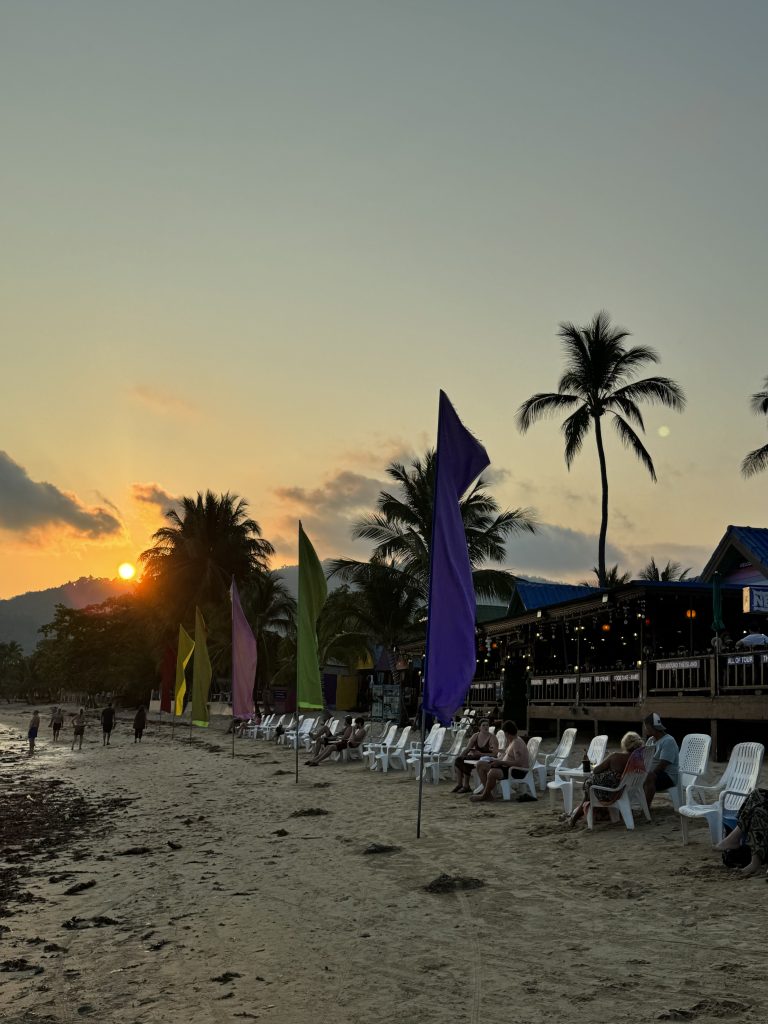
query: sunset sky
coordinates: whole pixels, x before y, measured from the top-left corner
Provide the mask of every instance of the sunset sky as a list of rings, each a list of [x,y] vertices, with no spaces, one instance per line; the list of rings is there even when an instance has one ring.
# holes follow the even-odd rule
[[[649,408],[647,441],[659,474],[658,484],[611,438],[609,560],[635,572],[653,555],[700,568],[729,523],[768,527],[768,476],[741,480],[738,465],[746,452],[768,441],[766,423],[750,413],[748,399],[768,373],[766,318],[768,7],[762,0],[541,1],[491,0],[275,0],[268,2],[5,0],[0,11],[0,101],[2,132],[0,491],[0,598],[90,575],[112,577],[147,546],[168,498],[208,488],[242,494],[279,553],[274,565],[296,562],[296,521],[300,515],[322,558],[362,550],[349,541],[349,522],[373,505],[387,462],[433,442],[440,386],[490,452],[495,494],[506,506],[533,505],[545,527],[539,537],[511,544],[508,565],[520,572],[578,581],[595,565],[600,485],[593,440],[568,474],[557,420],[519,436],[513,413],[536,390],[554,390],[560,367],[558,321],[586,322],[601,307],[662,355],[660,371],[683,384],[690,404],[683,416]]]

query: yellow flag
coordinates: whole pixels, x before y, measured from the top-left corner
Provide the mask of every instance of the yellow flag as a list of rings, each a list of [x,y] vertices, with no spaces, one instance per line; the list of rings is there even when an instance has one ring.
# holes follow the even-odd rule
[[[183,711],[183,705],[186,688],[185,670],[194,649],[195,644],[184,628],[180,626],[177,652],[176,673],[174,692],[174,714],[179,717]]]
[[[192,696],[192,720],[193,724],[204,727],[208,726],[208,709],[207,705],[212,674],[211,665],[207,649],[207,631],[204,620],[199,608],[196,608],[195,631]]]

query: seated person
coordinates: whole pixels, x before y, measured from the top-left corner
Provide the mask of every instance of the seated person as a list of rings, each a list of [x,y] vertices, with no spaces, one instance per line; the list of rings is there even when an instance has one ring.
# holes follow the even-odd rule
[[[739,870],[739,877],[744,878],[750,877],[768,862],[768,789],[755,789],[747,797],[740,809],[736,827],[720,842],[713,847],[720,852],[739,848],[745,836],[751,856],[751,862]]]
[[[518,734],[518,730],[516,725],[512,720],[503,722],[502,729],[507,739],[507,745],[502,757],[486,761],[480,761],[477,766],[477,771],[484,790],[472,796],[470,800],[474,802],[479,802],[493,799],[493,791],[496,785],[501,779],[509,777],[521,779],[525,777],[529,768],[529,760],[527,746]]]
[[[647,745],[654,747],[654,757],[643,788],[649,808],[657,791],[665,791],[677,785],[678,780],[679,748],[673,737],[669,735],[658,714],[654,713],[643,719],[644,734],[649,737]]]
[[[593,768],[592,773],[584,780],[584,801],[569,815],[564,815],[562,820],[567,819],[569,826],[573,827],[581,818],[585,816],[590,805],[590,791],[593,786],[615,789],[621,786],[622,776],[633,753],[638,752],[637,757],[642,756],[643,740],[636,732],[628,732],[621,739],[621,750],[611,754]],[[604,793],[604,798],[598,788],[595,795],[607,802],[620,798],[620,793]]]
[[[310,737],[315,741],[312,750],[312,755],[306,763],[308,764],[317,758],[320,753],[334,738],[330,726],[331,715],[326,711],[322,717],[322,723],[318,729],[310,733]],[[345,727],[340,736],[335,738],[339,740],[349,740],[353,730],[353,720],[351,716],[345,716]]]
[[[366,735],[366,731],[363,717],[354,718],[354,727],[348,739],[343,737],[338,740],[331,740],[319,754],[313,759],[306,763],[311,766],[317,766],[323,761],[330,757],[334,753],[339,753],[345,749],[353,749],[358,747],[364,742]]]
[[[455,775],[457,784],[451,792],[456,793],[471,793],[469,783],[473,765],[466,765],[466,760],[477,761],[483,756],[494,758],[498,755],[498,742],[496,738],[490,731],[489,719],[485,718],[479,722],[479,731],[472,735],[466,747],[454,762]]]

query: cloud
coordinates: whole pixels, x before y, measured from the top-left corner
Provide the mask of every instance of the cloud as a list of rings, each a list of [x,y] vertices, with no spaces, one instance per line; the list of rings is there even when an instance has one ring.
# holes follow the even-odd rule
[[[140,503],[156,507],[164,512],[171,507],[177,504],[179,499],[171,495],[160,485],[154,482],[142,483],[137,483],[131,484],[131,495],[134,500]]]
[[[50,483],[33,481],[24,468],[13,460],[6,452],[0,451],[0,527],[18,533],[54,525],[63,525],[84,537],[94,539],[116,535],[122,530],[119,518],[102,507],[88,508],[81,503],[76,496],[62,491]]]
[[[489,469],[485,470],[482,474],[482,478],[487,486],[496,486],[511,478],[511,471],[505,467],[499,466],[497,467],[492,465]]]
[[[347,470],[339,470],[318,487],[308,488],[297,486],[276,488],[275,493],[282,505],[290,508],[291,512],[281,516],[276,524],[277,531],[291,537],[299,517],[322,557],[347,555],[366,558],[372,549],[370,544],[353,540],[351,534],[353,524],[360,516],[373,510],[380,491],[387,486],[385,481]],[[295,546],[295,541],[286,547],[274,541],[277,550],[286,554]]]
[[[544,577],[578,582],[589,578],[597,561],[598,538],[596,534],[588,533],[549,523],[541,523],[535,534],[521,534],[513,536],[507,543],[507,565],[517,573],[523,575],[535,574]],[[606,550],[606,558],[609,565],[617,563],[624,569],[627,558],[623,550],[608,542]]]
[[[194,403],[170,392],[146,385],[141,384],[133,386],[129,392],[130,397],[136,400],[142,405],[156,413],[164,415],[181,415],[189,417],[196,417],[200,415],[200,408]]]
[[[385,485],[383,481],[347,470],[341,470],[327,480],[319,488],[309,489],[301,487],[287,487],[275,489],[275,493],[280,500],[314,512],[326,512],[347,513],[372,509],[381,490]]]

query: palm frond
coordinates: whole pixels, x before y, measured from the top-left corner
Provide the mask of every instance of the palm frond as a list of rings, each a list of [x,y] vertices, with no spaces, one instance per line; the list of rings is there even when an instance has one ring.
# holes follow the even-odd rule
[[[650,377],[628,384],[612,393],[607,400],[611,401],[622,400],[628,400],[633,402],[644,401],[665,406],[681,412],[685,407],[686,400],[683,390],[676,382],[669,378],[663,377]]]
[[[561,410],[568,409],[578,402],[579,398],[575,395],[556,393],[539,393],[526,400],[519,408],[516,416],[518,429],[524,434],[536,422]]]
[[[759,392],[752,395],[750,401],[750,407],[752,412],[758,415],[768,415],[768,377],[766,377],[764,384],[765,390]]]
[[[561,428],[565,438],[565,456],[566,466],[570,469],[572,463],[577,454],[581,451],[585,439],[589,430],[592,418],[589,406],[583,405],[564,421]]]
[[[742,475],[748,478],[758,473],[768,469],[768,444],[749,453],[743,460],[741,466]]]
[[[657,483],[657,478],[654,465],[650,455],[645,448],[638,436],[629,424],[617,414],[613,414],[613,422],[617,432],[624,446],[633,452],[646,468],[653,481]]]

